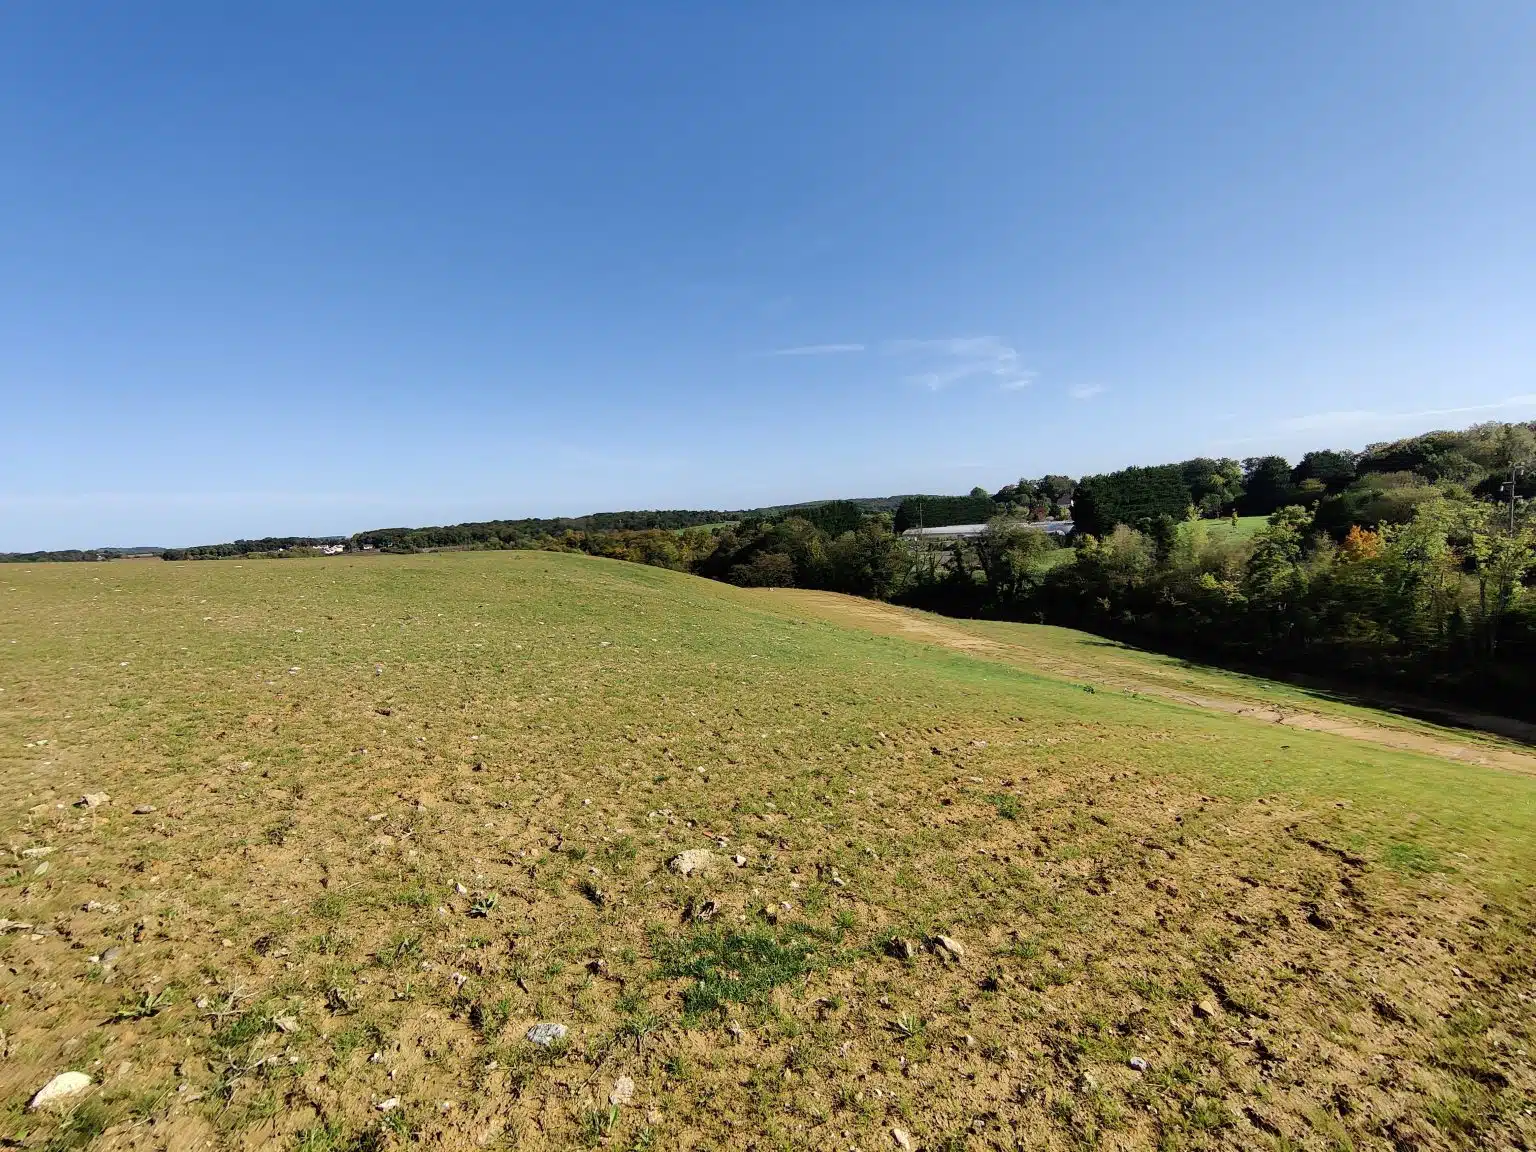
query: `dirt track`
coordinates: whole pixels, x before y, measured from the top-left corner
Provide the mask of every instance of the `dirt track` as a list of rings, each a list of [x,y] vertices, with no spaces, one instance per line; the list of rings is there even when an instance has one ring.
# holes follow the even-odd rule
[[[829,592],[792,589],[776,589],[763,593],[829,621],[855,624],[886,635],[898,635],[1086,683],[1145,694],[1192,706],[1307,730],[1325,732],[1363,742],[1536,776],[1536,756],[1509,748],[1460,739],[1451,730],[1439,735],[1391,723],[1389,717],[1379,724],[1204,691],[1196,693],[1158,681],[1128,661],[1107,657],[1098,664],[1075,662],[1019,644],[1005,644],[969,632],[934,615],[892,605]],[[1469,727],[1478,727],[1476,716],[1463,717]]]

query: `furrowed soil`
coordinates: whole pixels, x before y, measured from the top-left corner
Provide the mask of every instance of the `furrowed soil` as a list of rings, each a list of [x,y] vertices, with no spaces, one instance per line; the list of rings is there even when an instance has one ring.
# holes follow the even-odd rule
[[[1524,1149],[1536,1144],[1536,786],[1515,746],[1312,700],[1293,689],[1167,665],[1060,630],[977,624],[922,636],[875,605],[732,588],[660,570],[557,553],[463,553],[292,561],[15,565],[0,569],[0,1140],[25,1148],[379,1148],[988,1149],[1038,1148]],[[1272,720],[1299,711],[1429,742],[1393,744]],[[70,1068],[92,1085],[54,1108],[27,1109],[39,1087]],[[568,1030],[547,1048],[527,1038],[539,1022]]]

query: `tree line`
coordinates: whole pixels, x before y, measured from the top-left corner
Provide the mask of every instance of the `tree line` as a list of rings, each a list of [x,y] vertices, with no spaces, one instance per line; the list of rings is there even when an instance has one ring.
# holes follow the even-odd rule
[[[1164,650],[1271,672],[1297,672],[1411,687],[1536,720],[1536,598],[1530,589],[1536,564],[1536,435],[1530,424],[1485,424],[1371,445],[1361,451],[1326,449],[1309,452],[1294,464],[1281,457],[1201,458],[1083,477],[1049,475],[958,496],[907,496],[744,511],[642,511],[361,532],[345,541],[347,548],[406,552],[440,548],[564,550],[666,567],[740,585],[821,588],[957,613],[1072,625]],[[305,555],[343,538],[285,537],[164,551],[166,559]],[[959,540],[903,539],[905,529],[985,522],[988,532]],[[1071,516],[1076,528],[1065,549],[1033,524]],[[5,556],[9,559],[97,559],[102,550]]]
[[[1267,672],[1308,673],[1347,683],[1366,681],[1465,701],[1485,709],[1536,720],[1536,598],[1529,587],[1536,568],[1536,436],[1531,425],[1487,424],[1374,445],[1361,452],[1329,450],[1308,453],[1294,466],[1280,457],[1190,461],[1083,478],[1074,494],[1075,529],[1069,563],[1053,562],[1048,545],[1016,521],[996,520],[986,538],[951,543],[948,564],[919,570],[904,593],[908,602],[955,613],[1002,616],[1082,628],[1163,650]],[[1238,516],[1265,517],[1254,532],[1239,530]]]
[[[162,555],[163,550],[158,548],[130,548],[114,547],[91,549],[75,549],[23,552],[0,552],[0,563],[75,562],[101,562],[126,557],[150,557]]]
[[[322,547],[344,544],[347,538],[339,537],[271,537],[256,539],[242,539],[225,543],[163,550],[160,554],[162,559],[173,561],[221,559],[238,557],[259,558],[299,557],[317,555]]]

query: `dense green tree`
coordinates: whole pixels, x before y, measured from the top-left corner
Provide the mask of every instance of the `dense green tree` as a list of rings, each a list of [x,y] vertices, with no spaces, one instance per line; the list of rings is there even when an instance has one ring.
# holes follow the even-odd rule
[[[838,500],[793,510],[783,514],[783,519],[797,518],[809,523],[831,536],[837,536],[844,532],[857,530],[867,517],[864,508],[854,501]]]
[[[914,527],[937,527],[961,524],[984,523],[995,513],[996,507],[991,497],[984,493],[980,496],[972,495],[963,497],[921,496],[910,497],[903,501],[895,514],[894,529],[898,534]]]
[[[1155,467],[1136,467],[1109,474],[1085,477],[1079,483],[1074,494],[1074,521],[1080,531],[1097,536],[1105,536],[1118,524],[1135,525],[1161,514],[1183,520],[1191,501],[1190,490],[1179,465],[1166,465]]]
[[[1291,473],[1291,482],[1299,487],[1308,481],[1319,481],[1327,492],[1334,492],[1342,489],[1354,481],[1357,474],[1357,453],[1351,451],[1329,450],[1307,452]]]
[[[1283,456],[1249,457],[1243,461],[1243,493],[1238,503],[1239,510],[1245,515],[1270,515],[1290,502],[1292,494],[1290,464]]]
[[[844,533],[827,546],[827,561],[832,588],[852,594],[881,599],[889,598],[905,580],[912,566],[912,555],[889,530],[878,524],[868,523],[856,531]]]
[[[1182,477],[1190,492],[1190,500],[1202,516],[1217,516],[1233,507],[1242,493],[1243,474],[1241,465],[1235,460],[1228,458],[1217,459],[1201,457],[1185,461],[1178,465]]]
[[[794,560],[783,552],[758,551],[745,563],[733,566],[730,570],[730,582],[746,587],[792,587],[796,585]]]
[[[1037,485],[1038,489],[1051,503],[1059,506],[1067,503],[1072,496],[1077,483],[1069,476],[1057,474],[1050,474],[1041,478]]]
[[[1042,531],[1015,517],[999,516],[988,522],[988,531],[970,542],[989,591],[995,602],[1004,602],[1019,596],[1042,575],[1044,559],[1057,550],[1057,543]]]

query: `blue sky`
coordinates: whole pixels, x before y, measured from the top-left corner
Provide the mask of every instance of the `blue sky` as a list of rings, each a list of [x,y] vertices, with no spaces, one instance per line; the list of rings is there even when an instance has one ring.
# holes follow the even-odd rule
[[[1348,446],[1440,426],[1536,415],[1536,12],[1531,3],[603,5],[181,4],[99,5],[21,0],[0,10],[0,549],[153,544],[638,507],[736,507],[830,496],[994,488],[1022,474],[1086,472],[1192,456]]]

